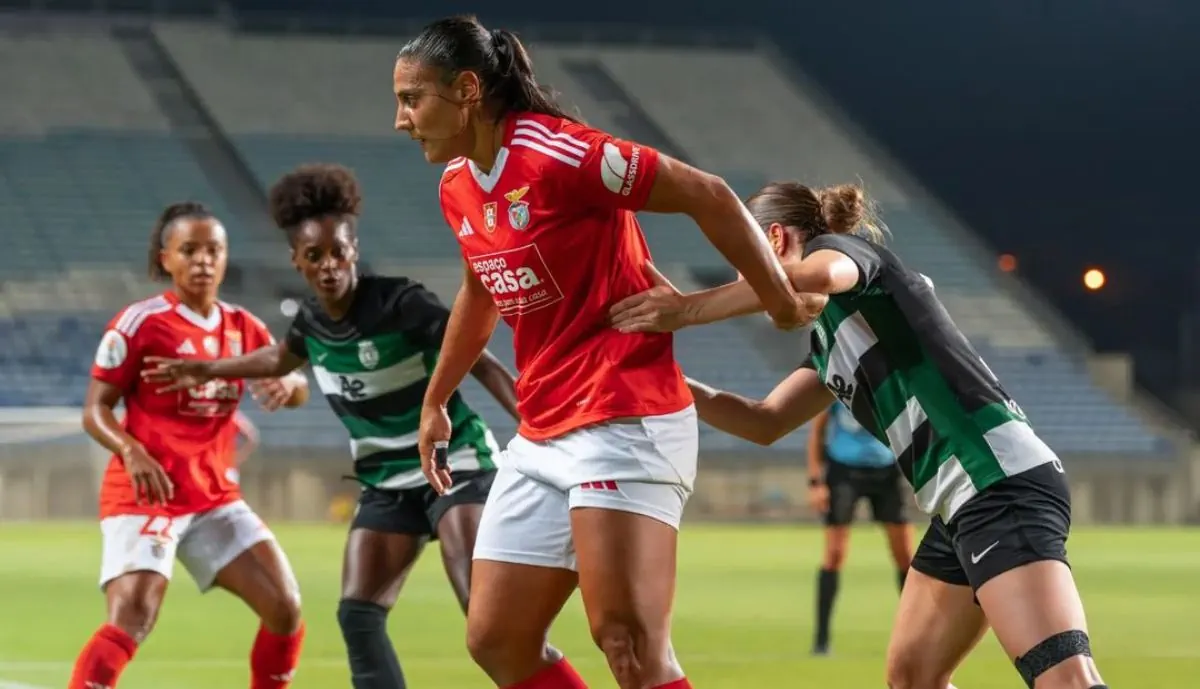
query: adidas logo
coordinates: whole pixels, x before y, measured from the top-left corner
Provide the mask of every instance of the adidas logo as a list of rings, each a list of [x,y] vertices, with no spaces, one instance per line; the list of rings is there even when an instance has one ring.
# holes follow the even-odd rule
[[[195,348],[191,340],[187,338],[176,350],[176,354],[187,355],[193,355],[197,353]]]
[[[474,230],[470,224],[468,219],[464,217],[462,223],[461,228],[457,234],[458,237],[464,237],[469,236],[475,234]]]

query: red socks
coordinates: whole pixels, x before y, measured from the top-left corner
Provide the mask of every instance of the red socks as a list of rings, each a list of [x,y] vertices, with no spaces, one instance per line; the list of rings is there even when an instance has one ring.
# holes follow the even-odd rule
[[[305,631],[303,624],[293,635],[276,635],[261,626],[251,652],[251,680],[250,689],[285,689],[290,685],[297,666]]]
[[[692,686],[689,682],[686,677],[685,677],[655,688],[653,689],[692,689]]]
[[[105,624],[97,630],[77,658],[68,689],[114,689],[121,672],[132,659],[137,649],[135,640],[116,626]],[[305,630],[303,626],[293,635],[276,635],[261,627],[251,653],[251,689],[287,689],[297,666]],[[550,684],[545,689],[575,689],[584,685]],[[533,689],[541,689],[543,685],[533,685]]]
[[[508,689],[587,689],[587,685],[565,658],[552,665],[547,667],[529,679],[506,688]]]
[[[105,624],[96,631],[77,658],[68,689],[112,689],[116,687],[118,678],[125,667],[132,659],[137,649],[137,642],[121,629],[112,625]]]

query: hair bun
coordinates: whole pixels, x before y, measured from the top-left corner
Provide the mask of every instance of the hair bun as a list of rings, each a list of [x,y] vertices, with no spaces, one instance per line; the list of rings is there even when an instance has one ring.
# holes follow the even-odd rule
[[[830,232],[837,234],[845,234],[853,232],[862,224],[868,212],[865,194],[859,186],[852,184],[840,184],[820,189],[817,194],[820,202],[822,214]]]

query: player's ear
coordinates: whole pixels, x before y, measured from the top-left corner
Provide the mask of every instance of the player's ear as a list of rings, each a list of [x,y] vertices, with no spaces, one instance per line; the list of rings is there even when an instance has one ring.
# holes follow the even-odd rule
[[[778,255],[784,254],[788,248],[789,238],[785,228],[782,224],[777,222],[769,225],[767,229],[767,233],[768,241],[773,251]]]
[[[464,70],[455,78],[454,83],[455,95],[459,101],[465,104],[474,103],[480,101],[482,96],[482,87],[479,76],[476,72],[469,70]]]

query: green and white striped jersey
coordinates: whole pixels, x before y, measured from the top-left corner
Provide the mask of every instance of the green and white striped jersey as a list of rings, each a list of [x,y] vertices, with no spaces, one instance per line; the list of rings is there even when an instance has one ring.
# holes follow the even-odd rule
[[[1035,434],[1017,403],[1006,393],[997,378],[953,322],[925,276],[906,268],[891,250],[855,236],[821,235],[806,243],[805,257],[819,250],[834,250],[851,258],[859,268],[859,281],[853,290],[833,296],[813,326],[810,357],[802,365],[816,370],[830,391],[849,408],[855,419],[895,453],[899,467],[913,486],[921,509],[949,521],[961,505],[980,491],[1005,478],[1058,459],[1051,449]]]
[[[436,364],[449,313],[432,292],[407,278],[364,276],[359,279],[350,310],[342,320],[329,319],[314,297],[304,301],[286,337],[289,351],[309,361],[321,392],[349,433],[356,478],[366,484],[383,489],[405,489],[425,484],[417,445],[421,406],[430,376]],[[491,431],[456,391],[447,405],[453,428],[449,450],[450,467],[454,471],[492,469],[499,450]]]

